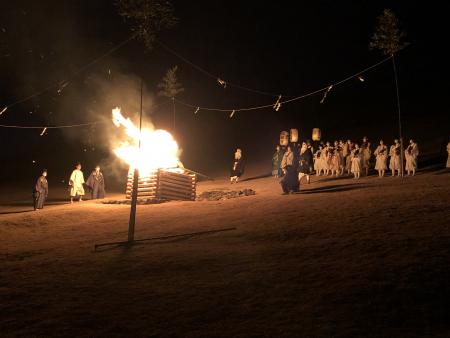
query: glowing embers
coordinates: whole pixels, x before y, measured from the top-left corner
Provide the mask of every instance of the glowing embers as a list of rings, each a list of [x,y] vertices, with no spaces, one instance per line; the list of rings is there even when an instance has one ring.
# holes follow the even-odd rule
[[[150,172],[139,177],[138,186],[138,199],[171,200],[189,200],[194,201],[196,197],[196,176],[185,172],[181,172],[181,169],[173,170],[157,169]],[[131,167],[128,174],[126,193],[126,199],[131,199],[133,187],[133,177],[134,171]]]

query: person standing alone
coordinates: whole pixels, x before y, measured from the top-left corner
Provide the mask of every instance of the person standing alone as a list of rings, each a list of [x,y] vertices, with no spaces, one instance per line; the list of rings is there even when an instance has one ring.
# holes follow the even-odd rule
[[[406,163],[405,169],[407,173],[407,176],[411,176],[409,175],[415,176],[415,171],[416,173],[418,159],[419,151],[417,143],[413,140],[411,139],[409,145],[405,151],[405,155]]]
[[[34,199],[34,210],[43,209],[46,200],[48,196],[48,182],[46,178],[47,176],[47,171],[45,168],[42,172],[41,176],[37,179],[35,186],[33,195]]]
[[[232,165],[230,169],[230,183],[237,183],[239,179],[242,175],[244,171],[244,161],[242,155],[242,150],[238,148],[235,153],[234,155],[234,159]]]
[[[70,203],[73,203],[73,198],[79,196],[79,200],[81,203],[83,195],[85,194],[83,184],[85,183],[84,178],[83,172],[81,170],[81,165],[82,164],[78,163],[72,173],[70,177],[69,183],[70,187]]]

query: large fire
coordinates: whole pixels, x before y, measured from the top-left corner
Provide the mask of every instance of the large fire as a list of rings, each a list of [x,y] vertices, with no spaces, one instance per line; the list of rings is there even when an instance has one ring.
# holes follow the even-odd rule
[[[142,176],[158,169],[173,169],[179,167],[181,164],[179,160],[179,149],[177,143],[169,132],[162,130],[154,130],[153,127],[149,128],[142,128],[141,132],[129,118],[125,118],[122,114],[120,108],[114,108],[112,112],[113,123],[118,127],[124,127],[127,137],[127,139],[120,142],[118,146],[114,149],[114,153],[120,158],[130,165],[130,168],[137,168]],[[139,149],[139,140],[141,141]]]

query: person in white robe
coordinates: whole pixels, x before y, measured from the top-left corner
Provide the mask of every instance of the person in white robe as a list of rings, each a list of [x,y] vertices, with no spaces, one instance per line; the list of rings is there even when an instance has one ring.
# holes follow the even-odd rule
[[[387,147],[381,139],[379,145],[375,150],[374,155],[376,156],[376,160],[375,169],[378,171],[379,177],[384,177],[385,173],[385,171],[387,168],[387,155],[388,157],[387,151]]]
[[[332,154],[332,156],[330,166],[331,172],[331,176],[336,176],[336,177],[340,175],[340,170],[341,164],[342,162],[340,153],[338,148],[335,148]]]
[[[321,153],[320,159],[321,169],[322,169],[325,176],[328,175],[329,171],[327,160],[328,148],[327,146],[325,147],[324,147]]]
[[[326,155],[325,158],[324,164],[325,176],[328,176],[331,172],[331,165],[332,157],[334,150],[335,149],[331,146],[330,142],[326,142],[325,155]]]
[[[79,200],[81,203],[83,197],[85,193],[83,185],[85,182],[83,173],[81,170],[81,165],[82,164],[78,163],[72,173],[69,180],[70,190],[70,202],[73,203],[73,198],[79,196]]]
[[[339,143],[338,148],[340,159],[340,173],[338,174],[343,175],[344,173],[345,165],[344,150],[345,142],[342,140],[340,140]]]
[[[330,168],[331,166],[331,175],[334,176],[335,174],[336,178],[340,174],[341,160],[340,152],[341,150],[339,146],[339,142],[335,140],[334,145],[334,149],[332,153],[331,163]]]
[[[396,170],[398,172],[398,176],[400,176],[401,167],[400,164],[400,150],[401,146],[398,139],[395,139],[393,145],[391,145],[389,153],[390,158],[389,169],[390,169],[392,173],[392,178],[393,176],[394,178]]]
[[[347,146],[345,164],[345,168],[347,171],[347,175],[350,175],[351,173],[351,162],[352,150],[354,149],[354,145],[351,140],[348,140],[347,142]]]
[[[405,169],[407,173],[407,176],[411,176],[410,175],[414,176],[417,168],[417,161],[419,153],[419,151],[417,143],[412,140],[411,138],[410,143],[405,151],[405,155],[406,163]]]
[[[351,171],[354,175],[354,179],[359,179],[361,171],[362,165],[361,161],[362,162],[361,158],[362,154],[361,155],[361,150],[358,145],[359,144],[355,144],[355,147],[351,154]]]
[[[321,153],[323,152],[323,149],[321,145],[319,145],[319,149],[315,152],[314,157],[314,168],[316,175],[317,176],[321,176],[321,173],[323,169],[321,157]]]

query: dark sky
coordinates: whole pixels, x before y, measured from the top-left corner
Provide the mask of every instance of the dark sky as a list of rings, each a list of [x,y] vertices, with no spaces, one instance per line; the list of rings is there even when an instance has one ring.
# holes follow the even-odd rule
[[[386,63],[366,74],[364,83],[354,80],[332,89],[324,104],[320,104],[321,94],[283,106],[279,112],[269,109],[238,113],[231,120],[228,113],[200,111],[196,116],[191,108],[176,105],[176,131],[172,130],[172,106],[167,104],[153,110],[149,106],[165,100],[154,96],[157,84],[169,67],[179,65],[179,78],[186,90],[179,98],[194,105],[228,109],[273,103],[275,98],[228,87],[224,90],[215,81],[157,45],[149,52],[141,41],[133,41],[76,75],[79,69],[130,36],[130,28],[117,14],[111,1],[2,1],[0,11],[0,106],[4,106],[38,92],[55,83],[70,79],[59,95],[56,87],[36,97],[8,109],[0,118],[0,124],[47,125],[81,123],[110,118],[111,108],[118,104],[131,114],[136,111],[139,103],[139,78],[145,82],[145,114],[160,128],[165,128],[174,133],[183,151],[182,160],[189,168],[210,173],[226,165],[236,146],[242,147],[248,162],[269,161],[281,130],[298,127],[301,139],[310,138],[312,127],[321,127],[324,139],[349,138],[360,140],[365,134],[374,142],[383,137],[389,144],[397,134],[397,118],[394,81],[391,64]],[[384,8],[390,8],[397,14],[411,44],[397,56],[405,138],[415,137],[426,152],[438,152],[441,144],[449,138],[449,115],[446,100],[446,57],[443,53],[447,30],[445,24],[449,7],[445,2],[385,1],[285,1],[265,3],[257,1],[174,1],[175,13],[180,20],[176,28],[159,33],[158,39],[207,71],[235,84],[286,96],[297,96],[329,85],[381,60],[383,56],[367,48],[378,17]],[[82,161],[87,173],[97,162],[111,170],[116,164],[109,153],[107,139],[112,137],[110,126],[99,125],[94,128],[89,127],[69,130],[51,130],[44,136],[39,136],[40,130],[0,129],[2,160],[1,176],[3,181],[19,176],[28,182],[43,167],[47,167],[59,182],[68,175],[76,161]]]

